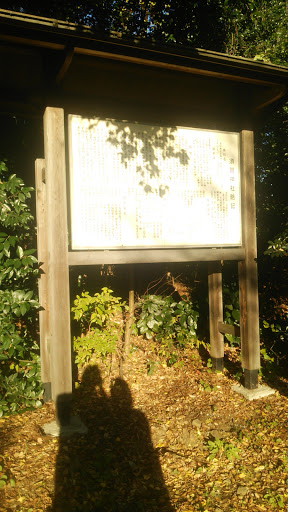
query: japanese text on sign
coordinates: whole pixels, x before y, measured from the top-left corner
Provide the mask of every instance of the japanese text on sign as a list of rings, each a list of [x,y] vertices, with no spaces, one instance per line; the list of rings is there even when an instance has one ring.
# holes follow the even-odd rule
[[[200,130],[189,128],[171,128],[109,120],[89,119],[70,115],[69,121],[72,249],[131,248],[160,247],[202,247],[241,246],[239,135],[235,133]]]

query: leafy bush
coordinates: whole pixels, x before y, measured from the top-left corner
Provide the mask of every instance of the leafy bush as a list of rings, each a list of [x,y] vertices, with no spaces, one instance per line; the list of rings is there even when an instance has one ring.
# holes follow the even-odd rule
[[[0,221],[1,225],[0,240],[0,282],[1,286],[0,295],[0,416],[24,409],[41,405],[41,389],[38,347],[31,331],[32,325],[36,323],[36,312],[39,306],[35,293],[38,271],[36,266],[37,260],[34,255],[35,250],[31,248],[32,217],[27,202],[31,196],[32,189],[25,186],[21,179],[14,174],[9,176],[5,163],[0,163]]]
[[[191,302],[185,301],[175,302],[172,297],[168,296],[164,297],[155,295],[147,295],[142,298],[136,306],[140,312],[136,325],[141,335],[145,335],[147,339],[155,338],[156,340],[171,339],[175,345],[184,345],[188,342],[196,338],[197,321],[199,314],[194,310]]]
[[[283,257],[287,257],[288,253],[288,221],[286,224],[286,228],[279,234],[275,237],[273,241],[269,240],[268,243],[268,247],[264,254],[267,255],[271,256],[271,258]],[[288,208],[285,208],[285,210],[288,210]]]
[[[240,314],[239,297],[239,293],[237,283],[231,283],[231,287],[229,288],[225,286],[223,288],[224,317],[224,322],[230,325],[240,325]],[[240,345],[240,337],[233,336],[232,334],[225,334],[227,341],[232,345]]]
[[[260,348],[261,362],[260,375],[266,377],[270,374],[274,374],[277,370],[277,366],[282,359],[284,363],[287,359],[287,341],[288,337],[287,314],[287,308],[285,303],[281,304],[281,298],[277,308],[277,302],[274,298],[276,294],[268,279],[266,279],[264,288],[265,294],[262,291],[262,309],[260,301],[260,312],[259,323],[261,339],[261,350]],[[239,295],[237,283],[233,282],[229,288],[225,286],[223,289],[224,315],[224,320],[227,324],[236,325],[240,325]],[[236,345],[240,345],[240,337],[236,337],[230,334],[224,334],[231,346]],[[273,283],[275,286],[275,279]]]
[[[81,335],[73,338],[73,348],[75,356],[75,362],[78,366],[90,362],[93,357],[99,357],[103,358],[108,354],[115,352],[117,340],[123,335],[122,318],[122,314],[125,307],[125,302],[119,297],[112,296],[113,291],[104,286],[100,293],[95,293],[93,297],[87,292],[82,292],[81,296],[77,295],[72,308],[74,315],[74,319],[80,323]]]

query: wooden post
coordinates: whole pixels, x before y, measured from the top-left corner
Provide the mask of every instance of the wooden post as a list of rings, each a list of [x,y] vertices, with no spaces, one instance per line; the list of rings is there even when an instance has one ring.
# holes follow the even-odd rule
[[[222,286],[222,271],[220,262],[209,262],[208,267],[208,283],[209,305],[209,318],[210,340],[211,349],[210,353],[214,370],[222,371],[224,362],[224,338],[219,329],[219,322],[223,322],[223,309]]]
[[[67,215],[66,180],[65,144],[64,121],[64,113],[63,109],[47,107],[45,111],[44,118],[44,144],[46,173],[47,213],[48,272],[49,304],[50,357],[51,373],[52,398],[56,403],[61,402],[61,395],[66,397],[72,392],[71,336],[70,329],[69,271],[68,262]]]
[[[255,184],[254,169],[254,156],[253,131],[242,130],[241,135],[241,182],[242,204],[242,231],[243,243],[245,250],[245,259],[238,262],[239,281],[240,321],[241,345],[241,352],[242,366],[244,370],[244,386],[249,389],[257,388],[258,384],[258,372],[260,365],[259,311],[258,298],[257,255],[256,232]]]
[[[48,260],[47,237],[47,222],[46,199],[45,170],[45,159],[37,159],[35,163],[35,178],[36,200],[37,237],[37,248],[38,262],[41,267],[41,273],[38,282],[39,298],[39,302],[42,308],[39,312],[40,349],[41,373],[42,386],[44,390],[44,400],[48,402],[51,398],[50,354],[49,339],[49,311],[48,288]]]
[[[131,265],[127,268],[129,268],[129,310],[128,315],[126,320],[124,338],[124,343],[123,356],[127,355],[129,351],[130,347],[131,328],[133,323],[135,306],[134,295],[134,267],[135,266]]]

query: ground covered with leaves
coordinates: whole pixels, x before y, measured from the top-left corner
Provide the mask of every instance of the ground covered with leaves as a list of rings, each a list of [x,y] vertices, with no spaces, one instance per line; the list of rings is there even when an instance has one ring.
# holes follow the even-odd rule
[[[0,420],[1,473],[0,510],[26,512],[89,512],[176,512],[267,511],[288,508],[288,447],[287,443],[288,389],[285,379],[274,379],[275,394],[250,402],[232,390],[238,363],[237,351],[228,349],[226,365],[229,370],[216,374],[209,369],[197,349],[186,349],[178,363],[168,367],[149,341],[135,337],[119,377],[119,366],[116,356],[112,365],[98,364],[87,366],[73,398],[73,413],[79,416],[88,429],[87,434],[55,437],[44,435],[42,425],[54,420],[54,405],[48,402],[40,409],[9,417]]]

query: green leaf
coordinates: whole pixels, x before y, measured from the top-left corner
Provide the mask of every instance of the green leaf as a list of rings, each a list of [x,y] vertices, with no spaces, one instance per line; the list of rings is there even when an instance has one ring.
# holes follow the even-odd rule
[[[33,295],[33,290],[29,290],[31,291],[26,292],[24,296],[24,300],[27,301],[31,299]]]
[[[7,240],[4,242],[3,251],[6,257],[7,256],[9,259],[10,255],[10,244],[8,240]]]
[[[24,252],[21,246],[18,246],[16,250],[16,252],[19,258],[22,259]]]
[[[240,311],[235,309],[232,311],[232,315],[234,319],[234,320],[239,321],[240,321]]]
[[[21,303],[20,306],[20,311],[21,315],[25,315],[25,314],[28,310],[29,309],[29,305],[25,304],[26,303]]]

